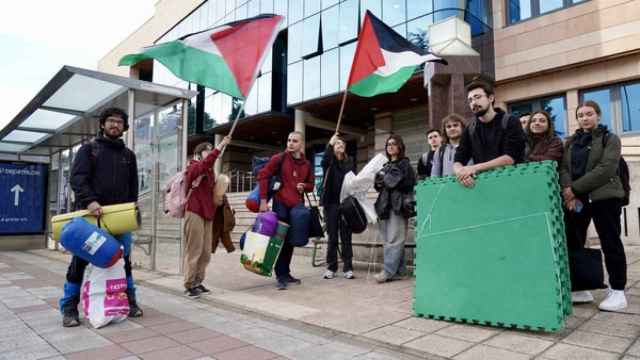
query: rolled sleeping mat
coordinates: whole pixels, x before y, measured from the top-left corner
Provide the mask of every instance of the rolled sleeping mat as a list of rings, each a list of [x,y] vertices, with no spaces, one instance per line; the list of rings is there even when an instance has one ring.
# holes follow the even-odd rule
[[[74,255],[79,257],[100,268],[108,268],[114,265],[123,255],[123,251],[119,242],[111,235],[106,231],[88,222],[84,217],[76,217],[66,222],[62,229],[60,237],[61,244]]]
[[[51,218],[51,222],[52,236],[53,240],[59,241],[62,229],[66,223],[75,218],[82,217],[90,223],[96,225],[105,230],[112,235],[120,235],[137,230],[140,226],[141,222],[141,214],[135,202],[103,206],[102,209],[103,213],[99,219],[95,216],[90,214],[89,210],[81,210],[69,213],[57,215]]]

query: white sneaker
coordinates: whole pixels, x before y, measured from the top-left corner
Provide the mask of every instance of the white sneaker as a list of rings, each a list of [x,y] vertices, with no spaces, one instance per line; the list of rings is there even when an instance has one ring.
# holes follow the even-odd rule
[[[610,289],[604,301],[599,304],[599,309],[605,311],[619,311],[627,307],[627,301],[623,290],[616,290]]]
[[[350,270],[344,273],[344,278],[349,279],[354,279],[354,276],[353,271]]]
[[[572,292],[571,296],[573,304],[574,303],[589,303],[594,301],[594,298],[590,291],[574,291],[576,292]]]
[[[379,273],[374,275],[374,279],[379,283],[383,283],[387,282],[391,280],[391,276],[384,270]]]
[[[324,279],[333,279],[335,276],[335,272],[334,272],[330,270],[326,270],[326,271],[323,276]]]

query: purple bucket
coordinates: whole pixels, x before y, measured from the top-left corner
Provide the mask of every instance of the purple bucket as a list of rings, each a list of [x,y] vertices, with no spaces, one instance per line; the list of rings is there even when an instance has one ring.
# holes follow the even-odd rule
[[[264,212],[258,214],[254,223],[252,231],[270,237],[275,235],[277,229],[278,221],[277,217],[275,212]]]

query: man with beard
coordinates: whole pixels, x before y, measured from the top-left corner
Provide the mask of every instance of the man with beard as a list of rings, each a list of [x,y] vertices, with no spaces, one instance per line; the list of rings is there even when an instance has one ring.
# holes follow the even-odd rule
[[[465,120],[460,114],[452,113],[443,118],[442,123],[442,144],[436,153],[433,159],[433,165],[431,173],[431,176],[438,177],[453,175],[454,173],[454,163],[456,150],[459,146],[462,133],[465,128]]]
[[[475,116],[467,128],[463,131],[460,144],[456,151],[454,169],[457,180],[466,187],[473,187],[475,183],[474,177],[477,173],[503,166],[523,162],[526,138],[519,119],[494,106],[494,91],[491,85],[481,80],[474,80],[467,87],[467,97],[470,108]],[[469,160],[473,160],[473,165],[467,165]]]
[[[120,138],[129,127],[127,114],[119,108],[108,108],[102,112],[99,118],[99,133],[97,137],[80,147],[72,164],[70,183],[76,197],[76,209],[86,209],[96,216],[102,215],[102,206],[137,201],[138,195],[138,177],[136,157],[134,153],[128,149]],[[64,285],[64,294],[59,303],[63,316],[63,327],[73,327],[80,325],[78,309],[80,298],[80,289],[86,267],[88,262],[78,257],[73,256],[66,275],[66,281]],[[123,246],[128,299],[130,308],[129,317],[139,317],[144,314],[137,304],[131,269],[130,253],[131,247],[131,233],[115,237]]]

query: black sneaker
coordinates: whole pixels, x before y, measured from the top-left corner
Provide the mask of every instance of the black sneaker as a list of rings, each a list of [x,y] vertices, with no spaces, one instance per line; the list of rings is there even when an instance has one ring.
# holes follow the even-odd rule
[[[80,325],[79,313],[77,308],[81,297],[77,296],[70,299],[63,305],[62,309],[63,317],[63,321],[62,323],[63,327],[76,327]]]
[[[302,280],[295,278],[289,274],[286,278],[287,283],[290,283],[300,285]]]
[[[203,287],[205,286],[201,284],[195,287],[196,288],[200,290],[202,294],[208,294],[212,292],[208,289],[209,288]]]
[[[129,312],[128,317],[136,318],[144,316],[143,315],[143,310],[138,306],[136,302],[133,302],[129,304]]]
[[[80,318],[77,311],[76,310],[75,314],[62,314],[62,326],[65,327],[75,327],[80,325]]]
[[[63,327],[76,327],[80,325],[79,314],[77,310],[74,313],[73,311],[67,312],[65,311],[63,314]]]
[[[189,298],[193,299],[197,299],[201,297],[202,292],[199,288],[195,287],[185,290],[185,295]]]
[[[277,279],[277,281],[276,288],[279,290],[286,290],[288,285],[287,284],[287,279]]]

